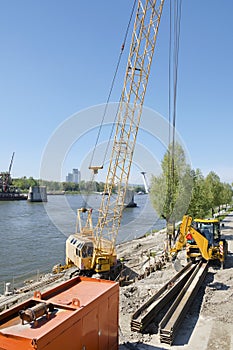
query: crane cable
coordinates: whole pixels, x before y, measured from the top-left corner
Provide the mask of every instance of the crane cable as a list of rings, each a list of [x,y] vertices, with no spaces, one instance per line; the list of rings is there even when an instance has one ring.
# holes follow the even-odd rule
[[[121,45],[121,50],[119,55],[115,71],[113,77],[108,96],[105,106],[101,122],[99,128],[94,148],[92,154],[89,167],[91,167],[94,157],[95,153],[99,140],[101,132],[105,118],[107,111],[110,99],[112,93],[116,78],[119,68],[122,57],[129,31],[132,19],[134,13],[137,0],[134,0],[134,4],[133,4],[128,24],[126,30],[122,46]],[[112,136],[117,113],[116,113],[114,121],[112,125],[112,126],[109,138],[106,149],[104,155],[103,163],[102,164],[105,162],[110,143]],[[119,104],[118,107],[119,109]]]
[[[173,92],[174,96],[173,101],[173,127],[172,132],[173,130],[172,141],[172,159],[173,163],[172,170],[173,171],[172,176],[174,181],[174,164],[175,142],[175,136],[176,120],[176,116],[177,94],[177,90],[178,68],[179,50],[180,36],[180,32],[181,14],[182,0],[179,1],[176,1],[176,4],[174,16],[174,46],[173,53],[174,51],[173,72]]]
[[[168,185],[168,202],[172,204],[173,200],[175,179],[175,140],[176,118],[177,93],[179,52],[180,36],[181,12],[182,8],[182,0],[175,0],[173,7],[170,1],[170,27],[169,50],[169,113],[169,132],[168,139],[169,137],[168,158]],[[172,121],[172,134],[171,131],[171,119]],[[170,207],[170,209],[174,209]]]
[[[133,4],[130,16],[124,37],[123,44],[122,44],[116,67],[111,84],[110,89],[107,100],[105,106],[101,122],[99,127],[95,144],[91,157],[90,163],[89,164],[89,168],[91,168],[95,153],[99,140],[101,132],[107,111],[109,104],[110,98],[112,93],[116,78],[119,68],[123,53],[128,35],[131,23],[135,9],[137,0],[134,0],[134,4]],[[85,196],[83,198],[83,207],[86,208],[88,194],[92,193],[93,187],[89,185],[94,183],[95,174],[96,173],[92,172],[88,186]],[[106,158],[112,136],[115,123],[118,112],[119,107],[118,103],[118,108],[115,117],[111,130],[106,149],[104,154],[103,165],[105,162]]]

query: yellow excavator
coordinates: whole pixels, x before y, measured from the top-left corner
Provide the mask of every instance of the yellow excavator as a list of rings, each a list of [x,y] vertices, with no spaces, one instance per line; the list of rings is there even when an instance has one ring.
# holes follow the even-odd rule
[[[93,228],[92,219],[92,209],[84,208],[78,209],[77,218],[77,228],[75,233],[68,237],[66,244],[66,266],[75,265],[81,272],[85,271],[87,274],[107,272],[116,265],[117,261],[115,247],[116,239],[118,232],[125,203],[124,203],[138,130],[152,61],[162,12],[164,3],[164,0],[138,0],[136,9],[136,13],[128,59],[126,69],[125,78],[117,115],[117,119],[112,151],[104,190],[99,210],[97,225]],[[95,174],[104,167],[102,165],[90,167]],[[117,192],[116,197],[112,198],[113,191]],[[86,219],[82,218],[86,215]]]
[[[207,260],[217,260],[221,263],[221,267],[223,267],[227,256],[228,249],[228,245],[226,240],[221,237],[220,225],[220,221],[217,219],[193,219],[191,216],[185,215],[180,226],[177,240],[174,246],[170,250],[173,260],[175,260],[179,251],[181,251],[185,246],[186,250],[186,255],[187,261],[195,262],[202,259]]]

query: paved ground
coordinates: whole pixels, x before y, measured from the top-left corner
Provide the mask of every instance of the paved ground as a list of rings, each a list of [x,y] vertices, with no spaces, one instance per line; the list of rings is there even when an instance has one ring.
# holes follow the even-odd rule
[[[133,349],[144,350],[175,349],[173,350],[187,349],[194,350],[198,349],[203,350],[233,350],[233,213],[225,218],[222,232],[228,242],[229,248],[229,253],[224,271],[215,265],[211,266],[202,287],[201,287],[195,300],[191,311],[189,311],[183,323],[172,347],[160,343],[159,336],[154,328],[155,334],[151,334],[147,333],[142,335],[131,331],[130,326],[131,316],[135,310],[168,280],[176,273],[168,263],[165,269],[153,273],[145,279],[137,282],[127,287],[121,288],[120,301],[120,343],[119,350]],[[160,251],[163,246],[164,235],[157,234],[152,237],[134,241],[127,246],[119,248],[120,253],[128,258],[129,262],[133,261],[132,266],[132,270],[134,270],[133,265],[139,266],[143,255],[150,246],[157,246]]]

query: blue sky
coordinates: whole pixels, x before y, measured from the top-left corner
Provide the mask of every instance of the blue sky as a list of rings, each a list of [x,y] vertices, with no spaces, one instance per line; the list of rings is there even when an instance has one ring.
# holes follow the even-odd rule
[[[133,0],[106,1],[50,0],[33,1],[25,0],[13,1],[1,1],[0,22],[0,43],[1,47],[0,66],[0,95],[1,135],[0,139],[1,155],[1,170],[7,170],[14,150],[15,156],[12,172],[13,177],[30,176],[39,178],[41,159],[47,144],[56,130],[71,116],[81,111],[106,102],[118,57],[128,22]],[[188,150],[193,168],[200,168],[205,176],[210,171],[215,171],[222,181],[233,183],[232,151],[233,147],[232,126],[233,96],[233,20],[233,1],[227,0],[221,3],[215,0],[183,1],[178,81],[177,112],[177,130]],[[145,101],[145,106],[157,111],[166,118],[168,114],[168,77],[169,1],[167,0],[161,20],[160,30]],[[80,149],[86,146],[87,152],[93,146],[93,142],[88,145],[88,136],[85,140],[68,152],[64,165],[63,174],[75,167],[81,167]],[[111,99],[112,103],[118,101],[122,87],[130,39],[130,35]],[[156,156],[159,161],[163,156],[160,149]],[[92,131],[91,136],[92,142],[94,137]]]

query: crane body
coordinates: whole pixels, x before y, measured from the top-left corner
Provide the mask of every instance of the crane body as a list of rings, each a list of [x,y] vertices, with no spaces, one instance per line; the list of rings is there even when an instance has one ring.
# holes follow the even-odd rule
[[[104,190],[99,210],[98,221],[96,227],[92,226],[90,209],[78,209],[79,230],[73,235],[68,238],[66,244],[66,264],[74,263],[80,270],[93,270],[98,272],[108,270],[116,264],[116,256],[115,245],[118,232],[124,207],[124,203],[136,141],[147,85],[159,27],[162,12],[163,8],[164,0],[138,0],[136,14],[127,64],[123,87],[118,109],[114,140]],[[81,225],[81,215],[87,214],[87,220],[84,226]],[[89,257],[84,259],[85,251],[89,245]],[[102,166],[92,167],[95,174]],[[113,191],[118,193],[113,201]],[[72,243],[77,240],[75,244]]]

